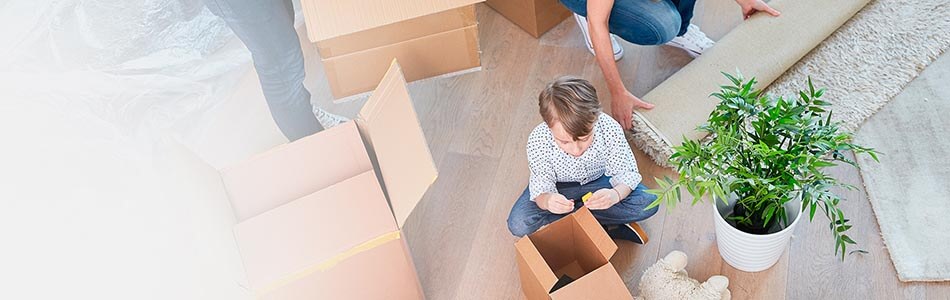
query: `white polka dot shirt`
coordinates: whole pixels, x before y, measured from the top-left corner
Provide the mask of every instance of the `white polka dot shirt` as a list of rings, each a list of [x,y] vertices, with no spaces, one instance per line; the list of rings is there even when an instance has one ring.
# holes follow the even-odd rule
[[[636,162],[631,149],[625,138],[621,126],[613,119],[602,112],[593,126],[593,141],[587,150],[579,157],[575,157],[565,152],[558,147],[550,129],[545,123],[540,124],[529,134],[527,146],[527,154],[530,171],[530,179],[529,183],[530,199],[534,200],[538,196],[544,193],[556,193],[556,182],[577,182],[581,184],[586,184],[605,175],[611,177],[610,183],[613,187],[623,183],[634,190],[642,179],[637,168]]]

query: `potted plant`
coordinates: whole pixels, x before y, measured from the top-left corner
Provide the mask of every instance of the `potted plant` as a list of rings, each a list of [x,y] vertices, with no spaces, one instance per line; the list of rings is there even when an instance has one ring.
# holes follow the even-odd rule
[[[843,153],[849,150],[857,155],[866,154],[877,160],[874,150],[851,143],[852,133],[839,129],[839,122],[832,122],[828,103],[821,100],[824,89],[815,90],[809,77],[808,88],[792,98],[776,97],[754,90],[755,78],[745,81],[740,75],[734,76],[723,73],[733,85],[722,85],[719,92],[712,95],[721,101],[699,129],[710,135],[702,141],[687,140],[675,148],[670,161],[680,175],[676,180],[666,178],[657,180],[659,188],[648,191],[658,196],[649,208],[665,203],[670,209],[681,200],[683,188],[692,196],[694,205],[705,196],[712,197],[718,248],[724,260],[738,269],[750,272],[765,270],[774,265],[786,248],[796,224],[804,213],[812,220],[816,212],[821,211],[829,221],[831,232],[835,239],[835,251],[843,259],[848,245],[856,243],[846,233],[851,226],[839,207],[840,197],[829,190],[834,186],[853,188],[826,174],[825,168],[841,163],[856,164]]]

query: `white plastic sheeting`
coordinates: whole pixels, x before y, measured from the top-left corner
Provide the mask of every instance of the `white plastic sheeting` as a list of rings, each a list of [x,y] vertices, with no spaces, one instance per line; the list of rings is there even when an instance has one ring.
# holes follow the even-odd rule
[[[204,111],[223,101],[222,92],[232,89],[251,57],[222,21],[208,11],[200,0],[146,0],[142,1],[94,0],[90,1],[76,0],[9,0],[0,10],[0,72],[0,90],[5,91],[4,101],[44,101],[69,112],[74,118],[103,123],[112,128],[117,142],[126,145],[132,140],[139,142],[153,138],[172,128],[184,129]]]
[[[250,55],[221,20],[210,13],[199,0],[0,0],[0,235],[5,240],[0,249],[0,299],[251,299],[243,284],[245,280],[231,230],[234,220],[217,171],[178,143],[175,137],[186,136],[197,128],[214,108],[225,103],[250,66]]]

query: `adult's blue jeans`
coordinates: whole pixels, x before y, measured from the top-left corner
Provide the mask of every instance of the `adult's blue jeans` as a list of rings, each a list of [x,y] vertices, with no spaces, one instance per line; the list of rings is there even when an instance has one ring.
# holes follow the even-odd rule
[[[696,0],[615,0],[609,17],[608,26],[610,32],[629,42],[640,45],[660,45],[670,41],[675,37],[685,34],[692,17]],[[560,0],[568,9],[581,16],[587,16],[587,0]]]
[[[590,210],[598,222],[604,225],[617,225],[641,221],[653,216],[659,208],[644,209],[656,199],[655,195],[646,193],[646,187],[641,183],[625,198],[609,208],[602,210]],[[531,234],[543,226],[551,223],[565,216],[567,214],[555,214],[540,208],[535,202],[531,200],[529,190],[526,188],[522,195],[517,199],[508,217],[508,226],[511,233],[519,237]],[[606,188],[612,188],[609,176],[603,176],[598,179],[583,185],[575,182],[569,183],[556,183],[557,192],[569,199],[574,199],[575,210],[579,209],[583,204],[581,197],[587,193]]]
[[[259,78],[262,89],[273,119],[283,134],[291,141],[308,136],[324,129],[315,117],[310,99],[311,95],[303,84],[305,75],[304,62],[301,45],[294,27],[294,10],[291,0],[203,0],[210,11],[223,19],[236,35],[246,46],[250,52]]]

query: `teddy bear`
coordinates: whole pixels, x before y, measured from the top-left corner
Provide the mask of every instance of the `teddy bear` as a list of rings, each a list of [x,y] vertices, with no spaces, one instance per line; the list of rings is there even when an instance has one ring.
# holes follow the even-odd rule
[[[684,269],[687,263],[687,255],[680,251],[673,251],[658,261],[644,272],[639,283],[640,295],[635,298],[639,300],[672,299],[715,300],[731,300],[731,294],[728,288],[728,278],[720,275],[711,276],[706,282],[701,283],[689,277]]]

